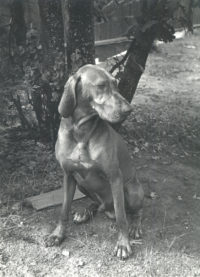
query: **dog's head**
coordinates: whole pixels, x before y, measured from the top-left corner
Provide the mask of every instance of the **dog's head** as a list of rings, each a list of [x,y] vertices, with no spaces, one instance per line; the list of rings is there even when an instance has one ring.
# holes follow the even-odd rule
[[[65,86],[63,95],[60,102],[59,107],[59,113],[64,117],[68,117],[72,115],[76,107],[82,103],[87,103],[86,108],[97,112],[102,119],[114,123],[116,123],[124,120],[129,113],[130,113],[132,109],[130,104],[120,95],[118,91],[116,79],[105,70],[95,65],[85,65],[78,70],[76,74],[69,78]]]

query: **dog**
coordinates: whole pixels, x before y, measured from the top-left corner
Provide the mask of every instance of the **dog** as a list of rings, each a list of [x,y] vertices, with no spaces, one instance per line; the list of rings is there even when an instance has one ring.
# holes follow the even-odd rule
[[[132,109],[131,105],[119,94],[116,79],[104,69],[96,65],[88,65],[82,67],[72,76],[68,80],[65,86],[58,109],[61,116],[61,120],[55,149],[56,157],[64,173],[64,199],[62,207],[60,220],[55,230],[48,237],[46,243],[48,246],[59,245],[64,239],[66,225],[68,218],[76,187],[77,186],[81,192],[93,200],[92,204],[85,210],[81,213],[74,214],[74,223],[81,223],[87,221],[98,211],[105,211],[108,217],[116,219],[118,230],[118,237],[116,245],[114,249],[114,254],[121,259],[126,259],[131,255],[132,251],[129,238],[129,230],[127,216],[128,211],[137,216],[136,228],[131,230],[137,238],[141,233],[141,222],[144,193],[141,184],[137,181],[126,144],[117,132],[113,129],[109,123],[118,123],[124,120],[130,113]]]

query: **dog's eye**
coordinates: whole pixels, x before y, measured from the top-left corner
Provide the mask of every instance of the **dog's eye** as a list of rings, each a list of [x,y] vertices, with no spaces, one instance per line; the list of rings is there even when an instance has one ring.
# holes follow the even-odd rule
[[[106,85],[104,84],[100,84],[96,86],[100,89],[104,89]]]
[[[109,86],[109,84],[107,80],[103,80],[97,83],[97,86],[99,89],[103,89]]]

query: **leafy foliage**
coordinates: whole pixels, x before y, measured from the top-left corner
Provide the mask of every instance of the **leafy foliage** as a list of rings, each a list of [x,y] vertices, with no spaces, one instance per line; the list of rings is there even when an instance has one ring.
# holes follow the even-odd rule
[[[200,9],[200,1],[198,0],[193,0],[193,7],[199,7]]]
[[[27,35],[26,49],[23,48],[21,49],[23,53],[20,59],[23,63],[24,77],[24,82],[27,87],[27,91],[29,102],[32,106],[35,112],[40,132],[46,134],[48,137],[50,131],[56,132],[56,128],[58,127],[59,119],[57,107],[63,88],[64,70],[64,66],[63,53],[56,49],[52,55],[54,55],[52,58],[54,62],[53,67],[44,67],[43,65],[44,59],[43,61],[44,54],[43,47],[38,37],[35,33],[34,30],[30,30]]]
[[[135,24],[133,25],[129,31],[129,36],[131,35],[135,37],[136,36],[139,40],[139,34],[143,34],[148,36],[152,36],[156,39],[157,39],[161,40],[165,42],[169,42],[173,40],[174,38],[174,32],[175,32],[173,24],[173,14],[170,5],[170,1],[162,0],[142,0],[141,2],[141,6],[140,13],[136,18]],[[132,29],[132,33],[130,32]]]
[[[59,49],[55,49],[51,57],[53,61],[53,66],[49,67],[44,67],[44,50],[37,31],[31,28],[27,31],[25,44],[18,46],[13,39],[11,46],[12,69],[7,76],[14,80],[22,79],[21,88],[13,90],[11,94],[11,101],[15,103],[15,104],[20,101],[22,109],[21,110],[21,116],[25,117],[29,123],[24,127],[38,128],[40,135],[47,138],[51,137],[53,139],[55,133],[56,133],[59,122],[59,116],[57,110],[58,103],[63,90],[64,74],[64,65],[63,52],[59,51]],[[9,97],[10,93],[6,96]]]

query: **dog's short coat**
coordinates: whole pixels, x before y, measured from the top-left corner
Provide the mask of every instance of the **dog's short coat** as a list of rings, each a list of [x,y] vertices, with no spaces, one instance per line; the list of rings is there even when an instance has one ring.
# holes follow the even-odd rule
[[[64,239],[65,228],[74,194],[77,185],[81,192],[90,197],[94,203],[86,210],[81,214],[75,214],[74,221],[78,223],[86,221],[98,210],[104,210],[109,217],[115,217],[119,231],[117,243],[114,252],[119,258],[124,259],[128,257],[132,252],[129,240],[129,235],[126,211],[129,210],[138,214],[138,220],[135,232],[136,237],[141,230],[141,214],[144,195],[143,189],[136,179],[127,147],[123,140],[120,136],[106,121],[113,123],[123,121],[131,111],[131,106],[118,92],[116,80],[105,70],[95,65],[85,65],[78,70],[76,74],[70,77],[67,82],[59,106],[59,112],[62,117],[55,149],[56,151],[56,157],[64,173],[64,199],[59,223],[53,233],[48,237],[47,242],[49,246],[58,244]]]

